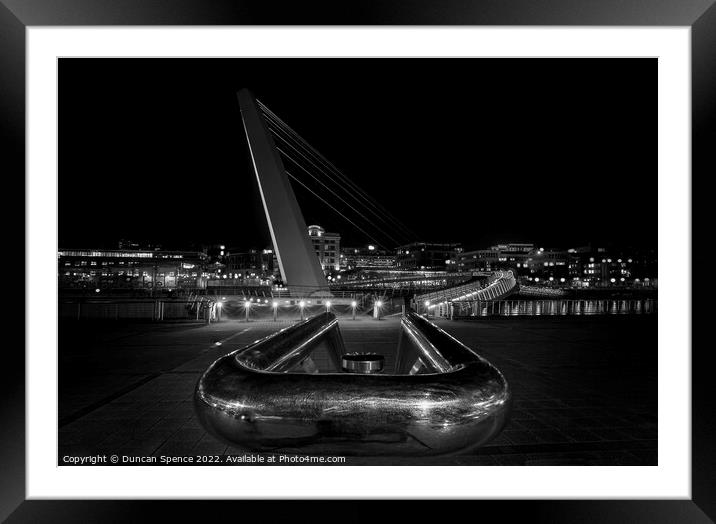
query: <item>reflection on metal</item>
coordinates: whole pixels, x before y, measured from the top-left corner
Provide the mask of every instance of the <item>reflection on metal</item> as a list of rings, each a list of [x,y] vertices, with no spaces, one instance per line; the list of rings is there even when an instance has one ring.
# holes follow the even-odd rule
[[[264,372],[285,373],[293,370],[309,358],[312,351],[322,342],[327,342],[330,349],[329,355],[335,368],[340,366],[341,359],[345,351],[344,344],[338,326],[338,321],[333,313],[324,313],[283,329],[236,352],[231,354],[232,358],[239,366]]]
[[[431,326],[435,326],[418,315],[409,315],[401,318],[402,330],[398,346],[397,371],[400,375],[410,369],[410,374],[414,374],[422,370],[434,373],[447,373],[454,367],[440,352],[429,339],[426,333],[421,330],[423,326],[421,320]]]
[[[369,353],[350,353],[342,356],[342,370],[349,373],[360,373],[367,374],[378,373],[382,371],[384,367],[385,356],[381,355]]]
[[[309,355],[301,364],[301,368],[305,371],[303,372],[310,374],[318,373],[320,371],[319,370],[315,363]]]
[[[511,391],[503,376],[495,367],[450,335],[412,311],[403,317],[401,343],[397,374],[324,373],[306,374],[300,366],[319,343],[328,341],[329,355],[336,370],[340,370],[344,348],[334,315],[326,312],[216,360],[200,379],[195,392],[195,405],[200,420],[210,433],[235,447],[256,452],[283,452],[344,455],[421,456],[469,451],[485,443],[499,433],[507,420],[511,404]],[[417,366],[420,372],[409,374]]]

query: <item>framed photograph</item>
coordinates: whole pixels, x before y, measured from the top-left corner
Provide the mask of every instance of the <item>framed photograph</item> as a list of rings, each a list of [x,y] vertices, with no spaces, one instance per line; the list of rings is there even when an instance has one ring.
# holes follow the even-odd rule
[[[541,521],[612,520],[708,522],[715,515],[709,351],[693,342],[692,298],[707,288],[692,285],[692,231],[708,221],[693,217],[692,172],[713,172],[716,12],[710,1],[575,10],[579,2],[534,9],[521,2],[475,10],[449,2],[438,12],[426,5],[345,13],[330,7],[272,9],[256,4],[176,5],[157,8],[2,0],[3,120],[7,129],[7,169],[26,196],[25,354],[9,355],[9,392],[3,431],[3,516],[10,522],[72,520],[141,519],[139,500],[168,500],[184,514],[205,515],[209,500],[346,500],[358,515],[377,500],[406,500],[409,512],[426,515],[420,500],[471,501],[469,511]],[[282,518],[292,518],[298,506],[286,507]],[[183,500],[206,501],[191,510]]]

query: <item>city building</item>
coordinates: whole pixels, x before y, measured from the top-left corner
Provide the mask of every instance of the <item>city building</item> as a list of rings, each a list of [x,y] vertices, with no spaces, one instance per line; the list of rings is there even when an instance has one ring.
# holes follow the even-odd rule
[[[207,258],[204,252],[159,250],[123,249],[112,250],[92,249],[61,249],[58,253],[58,284],[60,288],[90,289],[111,288],[126,288],[130,289],[157,288],[167,289],[205,287],[209,274],[206,266]]]
[[[457,260],[463,249],[460,243],[441,243],[415,242],[397,248],[396,267],[402,270],[437,270],[458,271],[458,265]]]
[[[515,243],[511,244],[498,244],[487,249],[467,251],[459,254],[457,258],[458,271],[493,271],[501,269],[512,269],[521,282],[529,284],[554,285],[577,287],[607,287],[625,285],[643,287],[655,287],[657,282],[657,262],[655,250],[593,248],[589,246],[569,249],[536,247],[531,243]]]
[[[569,267],[569,277],[574,287],[604,287],[624,285],[643,287],[656,287],[658,277],[658,267],[656,250],[646,249],[611,249],[602,247],[596,248],[588,246],[568,250],[570,256]]]
[[[118,242],[118,246],[120,250],[138,250],[141,248],[140,247],[139,243],[130,240],[122,239]]]
[[[257,280],[263,282],[267,280],[272,280],[279,276],[278,266],[275,255],[272,249],[268,248],[263,250],[253,249],[246,252],[238,252],[228,251],[225,260],[226,266],[224,272],[226,276],[221,278],[229,279],[233,281],[241,281],[241,283],[253,283]]]
[[[518,276],[526,277],[529,279],[538,279],[544,282],[552,282],[565,283],[569,276],[570,253],[566,250],[553,248],[546,248],[540,247],[531,251],[522,261],[516,263],[516,271]]]
[[[318,256],[323,271],[340,270],[340,242],[341,236],[337,233],[326,232],[323,227],[316,225],[310,225],[308,228],[308,233],[317,256]]]
[[[499,252],[491,249],[483,249],[481,250],[475,250],[464,252],[459,255],[457,260],[458,270],[461,271],[494,271],[500,266],[499,261],[500,256]]]
[[[396,267],[396,254],[389,251],[381,249],[374,245],[368,245],[363,247],[347,248],[341,249],[340,260],[340,267],[347,270],[358,269],[388,269]]]
[[[499,269],[514,269],[523,265],[531,253],[535,251],[534,244],[528,243],[511,243],[507,244],[499,244],[486,249],[474,250],[460,253],[457,258],[458,271],[493,271]]]
[[[228,255],[228,251],[225,244],[213,244],[212,245],[204,246],[203,249],[207,255],[209,262],[214,262],[225,263]]]
[[[489,249],[500,251],[499,252],[506,256],[515,255],[524,255],[529,253],[535,250],[535,245],[532,243],[509,243],[505,244],[497,244]]]

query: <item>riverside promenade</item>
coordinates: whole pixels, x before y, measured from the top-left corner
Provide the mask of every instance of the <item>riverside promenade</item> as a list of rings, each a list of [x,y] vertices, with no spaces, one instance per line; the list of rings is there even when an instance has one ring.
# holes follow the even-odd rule
[[[512,416],[504,431],[492,442],[468,455],[419,458],[397,457],[346,457],[346,465],[657,465],[657,315],[625,316],[484,318],[468,321],[435,320],[437,324],[496,365],[505,375],[515,395]],[[201,455],[244,455],[243,451],[226,446],[205,432],[194,415],[192,397],[198,377],[215,359],[288,325],[289,320],[274,322],[268,319],[251,321],[229,320],[211,324],[189,323],[170,324],[112,321],[61,321],[59,328],[59,465],[63,465],[63,457],[112,454],[147,457]],[[353,321],[348,315],[339,320],[347,351],[372,351],[386,355],[386,372],[390,372],[400,331],[399,315],[375,320],[364,315]]]

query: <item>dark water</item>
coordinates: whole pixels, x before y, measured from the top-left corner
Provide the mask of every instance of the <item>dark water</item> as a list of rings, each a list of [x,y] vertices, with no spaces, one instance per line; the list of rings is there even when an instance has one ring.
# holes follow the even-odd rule
[[[653,314],[657,313],[657,299],[614,299],[592,300],[509,300],[489,302],[454,303],[453,316],[529,316],[602,315],[614,315]]]

